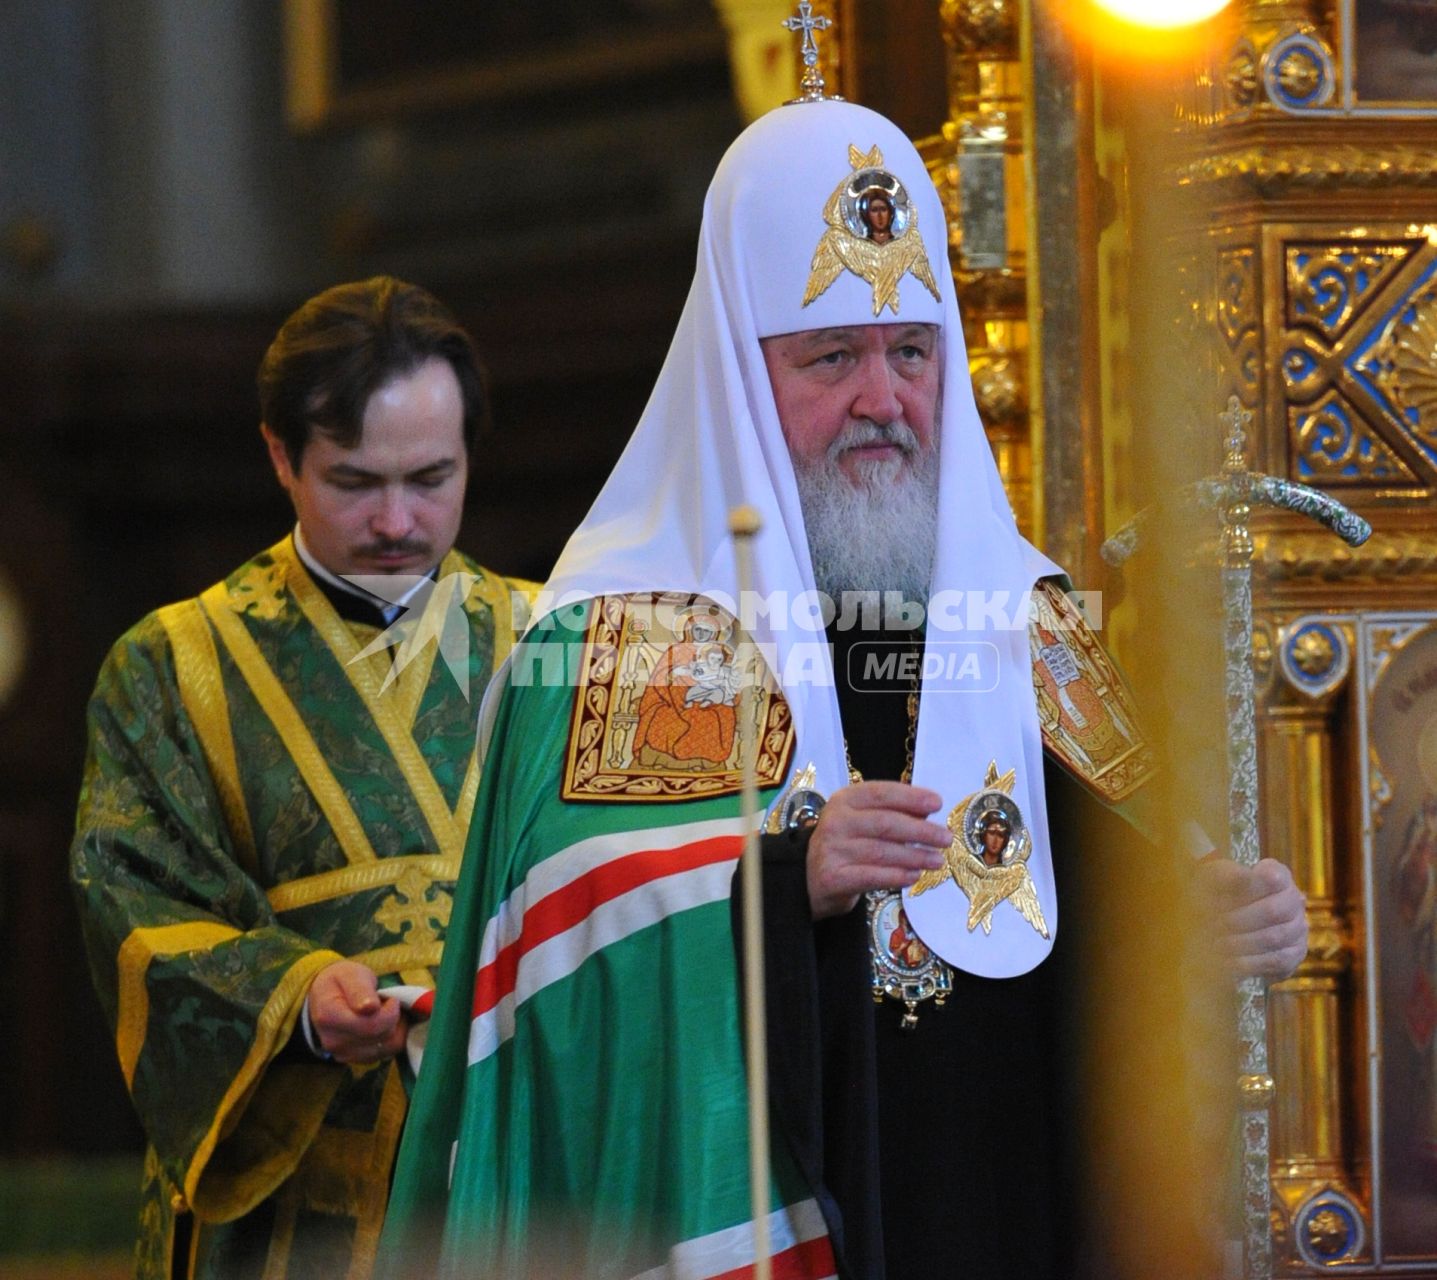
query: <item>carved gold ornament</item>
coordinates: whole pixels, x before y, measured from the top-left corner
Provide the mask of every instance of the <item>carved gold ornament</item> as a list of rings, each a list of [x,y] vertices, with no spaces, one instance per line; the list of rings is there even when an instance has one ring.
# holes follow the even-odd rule
[[[1343,395],[1335,388],[1310,405],[1289,409],[1293,447],[1304,468],[1306,481],[1323,485],[1363,484],[1369,485],[1414,483],[1415,477],[1411,470],[1376,432],[1372,423]]]
[[[899,283],[904,274],[911,274],[938,300],[942,300],[918,227],[918,214],[900,180],[884,169],[881,151],[876,145],[866,154],[850,144],[849,159],[852,171],[835,189],[825,207],[823,217],[828,227],[816,248],[802,306],[807,306],[824,293],[846,269],[873,286],[873,315],[878,316],[885,306],[899,314]]]
[[[1349,1234],[1345,1223],[1341,1216],[1333,1209],[1323,1209],[1312,1215],[1307,1224],[1307,1238],[1314,1251],[1323,1257],[1330,1257],[1339,1254],[1346,1244]]]
[[[1241,109],[1250,108],[1257,100],[1260,83],[1260,77],[1256,58],[1251,48],[1243,45],[1232,55],[1225,70],[1224,84],[1233,105]]]
[[[1275,1096],[1276,1088],[1275,1082],[1271,1074],[1242,1074],[1238,1080],[1238,1089],[1240,1105],[1245,1109],[1264,1109],[1270,1107]]]
[[[1318,676],[1330,669],[1336,658],[1336,651],[1329,636],[1315,629],[1309,629],[1302,632],[1295,640],[1292,647],[1293,662],[1308,676]]]
[[[1205,154],[1181,166],[1178,171],[1179,186],[1239,181],[1265,197],[1278,196],[1293,190],[1354,189],[1437,186],[1437,152],[1430,146],[1394,144],[1378,148],[1345,143],[1329,143],[1323,146],[1266,141],[1260,145],[1243,146]]]
[[[970,374],[973,380],[975,397],[983,422],[990,427],[1021,422],[1027,410],[1026,398],[1018,363],[1007,355],[997,356],[975,357],[970,363]]]
[[[943,0],[942,9],[956,36],[959,47],[966,52],[990,52],[1016,46],[1018,31],[1018,3],[1014,0]]]
[[[1253,634],[1253,668],[1255,680],[1260,684],[1264,683],[1272,672],[1274,653],[1271,634],[1263,624],[1255,624]]]
[[[1371,244],[1348,240],[1331,243],[1291,243],[1285,246],[1285,270],[1288,302],[1287,325],[1315,327],[1330,341],[1342,333],[1357,312],[1390,283],[1394,274],[1410,258],[1411,248],[1403,243]]]
[[[1374,353],[1378,382],[1419,437],[1432,437],[1432,415],[1437,408],[1437,370],[1432,366],[1437,354],[1437,288],[1429,287],[1418,293],[1408,308],[1403,308],[1386,329]]]
[[[1317,88],[1321,80],[1321,68],[1310,59],[1296,50],[1287,54],[1277,66],[1277,74],[1279,83],[1293,98],[1306,98]]]

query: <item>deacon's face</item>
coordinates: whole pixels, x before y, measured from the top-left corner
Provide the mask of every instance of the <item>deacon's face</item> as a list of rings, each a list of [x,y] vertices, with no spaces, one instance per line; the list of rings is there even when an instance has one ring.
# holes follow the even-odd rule
[[[855,488],[879,471],[894,475],[913,466],[917,454],[933,449],[941,387],[938,328],[931,325],[898,323],[815,330],[768,338],[761,342],[783,432],[796,469],[809,469],[829,458]]]
[[[463,399],[457,379],[448,361],[434,356],[411,373],[394,378],[373,393],[365,409],[358,447],[346,449],[319,431],[311,437],[296,471],[277,436],[263,429],[277,477],[292,498],[306,545],[322,566],[336,574],[426,574],[452,546],[460,524],[468,463],[463,441]]]

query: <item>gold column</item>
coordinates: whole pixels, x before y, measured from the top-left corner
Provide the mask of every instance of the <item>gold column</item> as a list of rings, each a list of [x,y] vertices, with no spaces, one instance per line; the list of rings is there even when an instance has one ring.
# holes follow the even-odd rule
[[[1270,989],[1269,1028],[1271,1071],[1279,1086],[1272,1116],[1271,1166],[1277,1205],[1279,1254],[1294,1254],[1293,1219],[1300,1206],[1316,1194],[1337,1191],[1355,1202],[1360,1198],[1350,1178],[1350,1154],[1344,1146],[1344,1125],[1350,1105],[1344,1086],[1344,1022],[1352,1000],[1353,941],[1348,906],[1341,893],[1352,868],[1339,866],[1340,835],[1335,808],[1340,789],[1334,763],[1334,731],[1340,727],[1352,640],[1348,629],[1334,620],[1295,619],[1282,628],[1279,642],[1287,665],[1296,663],[1297,686],[1285,673],[1277,677],[1263,711],[1264,848],[1288,862],[1296,881],[1308,897],[1309,954],[1292,977]],[[1298,1221],[1308,1249],[1320,1258],[1346,1242],[1323,1231],[1319,1214]]]
[[[1020,5],[1018,0],[941,0],[941,20],[948,51],[949,119],[940,135],[917,142],[944,199],[950,230],[949,253],[956,283],[977,404],[1020,527],[1031,535],[1034,525],[1033,471],[1028,382],[1029,330],[1027,314],[1027,190],[1024,172],[1024,90],[1020,46]]]
[[[1365,740],[1357,639],[1368,615],[1430,610],[1437,584],[1432,547],[1437,544],[1437,458],[1429,447],[1437,409],[1430,372],[1437,349],[1437,244],[1431,234],[1431,189],[1437,174],[1437,98],[1368,104],[1357,93],[1364,47],[1352,0],[1246,0],[1235,8],[1238,22],[1202,93],[1203,148],[1182,163],[1180,182],[1210,200],[1209,242],[1215,289],[1207,307],[1219,340],[1224,394],[1237,393],[1257,414],[1256,465],[1264,471],[1321,488],[1368,517],[1376,533],[1356,551],[1286,514],[1267,515],[1258,530],[1253,592],[1256,626],[1271,656],[1271,679],[1262,712],[1264,852],[1289,863],[1309,902],[1310,951],[1296,974],[1271,992],[1270,1056],[1277,1089],[1272,1115],[1272,1179],[1277,1265],[1305,1273],[1336,1265],[1354,1277],[1437,1260],[1437,1251],[1382,1256],[1384,1236],[1379,1134],[1401,1120],[1383,1119],[1368,1028],[1403,1011],[1382,1006],[1381,939],[1367,938],[1368,903],[1362,745]]]

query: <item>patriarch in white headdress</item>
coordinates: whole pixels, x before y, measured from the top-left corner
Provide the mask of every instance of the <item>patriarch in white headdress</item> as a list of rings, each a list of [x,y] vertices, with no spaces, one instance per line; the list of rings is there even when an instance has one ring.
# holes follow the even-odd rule
[[[1031,675],[1026,599],[1037,578],[1062,572],[1020,536],[974,405],[957,305],[944,257],[946,234],[941,201],[915,148],[888,120],[860,106],[826,99],[774,111],[746,130],[723,159],[707,196],[694,283],[658,383],[630,443],[547,583],[549,600],[656,591],[695,592],[729,603],[738,595],[727,513],[742,502],[759,509],[764,526],[755,546],[755,592],[764,602],[785,601],[788,609],[739,610],[754,640],[771,656],[797,728],[796,763],[815,765],[817,789],[828,795],[848,782],[843,730],[826,653],[814,592],[897,591],[928,606],[914,781],[938,791],[948,805],[983,788],[990,763],[1015,774],[1012,796],[1033,841],[1028,863],[1047,936],[1017,912],[994,911],[989,932],[966,929],[967,906],[953,884],[910,901],[908,909],[924,938],[953,964],[990,977],[1017,974],[1040,962],[1052,945],[1057,913],[1042,786],[1042,742]],[[916,441],[910,424],[853,422],[835,453],[888,433],[905,460],[848,461],[841,476],[833,457],[805,467],[786,437],[760,342],[773,336],[876,325],[934,326],[941,391],[933,440]]]

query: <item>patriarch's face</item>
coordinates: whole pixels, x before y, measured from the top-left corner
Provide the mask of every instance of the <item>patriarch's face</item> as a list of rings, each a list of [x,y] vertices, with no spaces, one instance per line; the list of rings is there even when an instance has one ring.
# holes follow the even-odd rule
[[[856,486],[871,479],[895,477],[934,447],[941,388],[938,329],[932,325],[899,323],[812,330],[763,339],[761,344],[783,432],[796,470],[808,470],[828,459]]]

